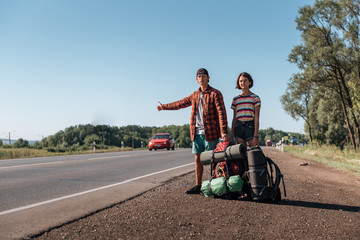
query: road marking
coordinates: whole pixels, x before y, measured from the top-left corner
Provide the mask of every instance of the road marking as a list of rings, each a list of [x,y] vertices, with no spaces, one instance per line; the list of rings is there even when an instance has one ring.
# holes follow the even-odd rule
[[[75,197],[86,194],[105,189],[113,187],[127,183],[158,174],[164,173],[173,170],[189,166],[194,164],[195,163],[191,163],[187,164],[171,168],[148,174],[130,179],[120,182],[93,189],[61,197],[29,205],[17,208],[11,209],[6,211],[0,212],[0,216],[32,208],[36,207],[55,202]]]
[[[132,157],[135,156],[141,155],[143,154],[136,153],[136,154],[129,155],[131,154],[125,155],[111,156],[94,158],[80,159],[76,159],[72,160],[72,162],[79,161],[85,161],[98,160],[116,158]],[[1,167],[0,166],[0,170],[13,168],[26,167],[47,164],[52,164],[63,163],[66,161],[56,161],[58,162],[40,163],[30,164],[13,166]],[[162,154],[159,152],[157,152],[157,154]],[[10,159],[9,161],[11,161],[14,159]],[[4,161],[8,161],[8,160],[1,160]],[[178,152],[183,150],[181,149]],[[156,154],[155,152],[152,154]],[[24,159],[27,160],[29,159]]]
[[[145,153],[145,154],[142,152],[140,153],[131,154],[125,155],[119,155],[103,157],[92,158],[88,158],[86,159],[87,161],[94,160],[99,160],[113,158],[121,158],[128,157],[139,156],[139,155],[143,156],[147,156],[146,154],[149,154],[147,153]],[[153,155],[158,154],[162,154],[162,152],[158,151],[160,152],[154,152],[152,153]],[[184,151],[184,149],[181,149],[176,152]],[[167,151],[163,151],[164,153]]]
[[[137,156],[135,155],[121,155],[119,156],[113,156],[105,157],[93,158],[89,158],[85,160],[98,160],[112,158],[120,158],[124,157]]]
[[[0,167],[0,171],[2,169],[17,168],[20,167],[24,167],[33,166],[40,165],[53,164],[62,163],[65,161],[59,161],[57,162],[41,163],[32,164],[22,165],[12,166],[4,167]]]

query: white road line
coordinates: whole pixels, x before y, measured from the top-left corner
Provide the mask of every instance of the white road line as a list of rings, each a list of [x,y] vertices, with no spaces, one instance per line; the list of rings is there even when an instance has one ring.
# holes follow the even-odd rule
[[[59,163],[63,163],[66,161],[56,161],[58,162],[38,163],[32,164],[20,165],[14,166],[0,167],[0,170],[5,169],[13,168],[26,167],[39,165],[54,164]],[[80,159],[81,162],[82,161],[99,160],[111,158],[119,158],[133,156],[135,155],[122,155],[120,156],[114,156],[104,157],[96,158]],[[80,161],[79,160],[73,160],[72,162],[76,161]]]
[[[65,161],[59,161],[57,162],[41,163],[30,164],[24,165],[11,166],[5,167],[0,167],[0,170],[5,169],[13,168],[26,167],[40,165],[53,164],[62,163]]]
[[[148,156],[145,154],[136,153],[136,154],[121,155],[109,156],[105,157],[89,158],[85,159],[88,161],[93,160],[99,160],[113,158],[117,158],[132,157],[141,155],[142,156]],[[152,153],[149,153],[154,155],[157,154],[163,154],[160,152],[156,152]],[[180,151],[184,151],[182,150],[178,150],[178,152]]]
[[[112,158],[120,158],[125,157],[136,156],[134,155],[121,155],[119,156],[113,156],[105,157],[93,158],[89,158],[85,160],[98,160]]]
[[[45,201],[25,206],[8,210],[6,211],[0,212],[0,216],[32,208],[40,206],[58,201],[67,199],[75,197],[86,194],[105,189],[113,187],[127,183],[134,181],[151,176],[162,173],[188,166],[192,165],[195,163],[191,163],[187,164],[171,168],[163,170],[145,175],[137,177],[120,182],[97,188],[65,196],[58,198],[52,199]]]

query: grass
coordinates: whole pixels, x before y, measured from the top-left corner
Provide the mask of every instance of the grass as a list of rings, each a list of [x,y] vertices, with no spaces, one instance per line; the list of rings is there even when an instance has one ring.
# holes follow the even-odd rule
[[[356,152],[352,150],[345,150],[343,151],[338,148],[334,146],[328,145],[305,145],[304,147],[294,146],[288,146],[284,147],[284,151],[288,152],[298,157],[321,163],[344,171],[352,173],[360,177],[360,152]]]
[[[57,156],[62,155],[83,154],[89,154],[94,152],[91,150],[68,151],[64,152],[55,152],[49,151],[45,149],[39,150],[40,149],[18,148],[0,148],[0,160],[8,159],[29,158],[40,157]],[[95,153],[113,152],[124,151],[130,151],[134,149],[130,148],[127,148],[127,147],[123,149],[118,147],[110,147],[106,149],[97,149]],[[140,149],[135,149],[138,150]]]

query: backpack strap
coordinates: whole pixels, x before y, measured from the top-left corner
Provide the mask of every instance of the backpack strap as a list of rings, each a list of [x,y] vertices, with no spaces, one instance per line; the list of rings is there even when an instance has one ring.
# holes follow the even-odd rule
[[[226,165],[226,174],[227,172],[226,177],[228,181],[229,178],[232,174],[230,166],[228,159],[228,157],[226,151],[229,146],[228,144],[224,150],[224,158]]]
[[[210,164],[210,168],[211,178],[213,178],[214,172],[213,174],[214,170],[214,159],[215,159],[214,155],[215,153],[213,149],[212,152]]]
[[[272,197],[275,197],[279,187],[280,183],[282,182],[283,185],[284,195],[286,198],[286,189],[284,179],[284,177],[279,168],[278,165],[269,158],[267,157],[265,157],[266,160],[271,170],[271,183],[273,188],[272,193]],[[275,182],[272,175],[272,167],[274,167],[276,175],[275,178]]]
[[[219,168],[222,172],[222,175],[225,177],[226,181],[226,194],[230,193],[229,192],[228,182],[228,178],[226,178],[226,175],[223,169],[219,166]],[[211,181],[215,178],[215,174],[214,174],[209,181],[209,183],[208,188],[210,192],[213,196],[217,196],[213,191],[211,187]],[[216,164],[215,166],[217,166]]]

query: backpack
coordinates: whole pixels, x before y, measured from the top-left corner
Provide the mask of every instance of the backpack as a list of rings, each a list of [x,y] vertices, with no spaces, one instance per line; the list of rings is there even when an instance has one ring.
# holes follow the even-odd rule
[[[252,200],[261,201],[276,202],[281,201],[281,192],[279,186],[282,181],[282,185],[283,183],[284,196],[286,196],[286,192],[284,178],[277,164],[270,159],[270,158],[265,156],[260,147],[255,147],[248,150],[247,153],[248,170],[246,171],[244,180],[245,180],[247,187],[247,193],[249,197],[250,195]]]
[[[239,152],[245,156],[244,151],[244,146],[239,146],[239,149],[234,148],[232,152],[229,148],[234,145],[232,142],[219,142],[215,150],[212,151],[210,165],[211,163],[211,179],[203,182],[201,189],[204,196],[209,197],[209,196],[231,198],[236,198],[242,192],[243,182],[241,175],[245,173],[245,157],[239,157]],[[230,152],[237,153],[236,157],[232,156]],[[216,158],[215,155],[216,153],[218,153]]]

